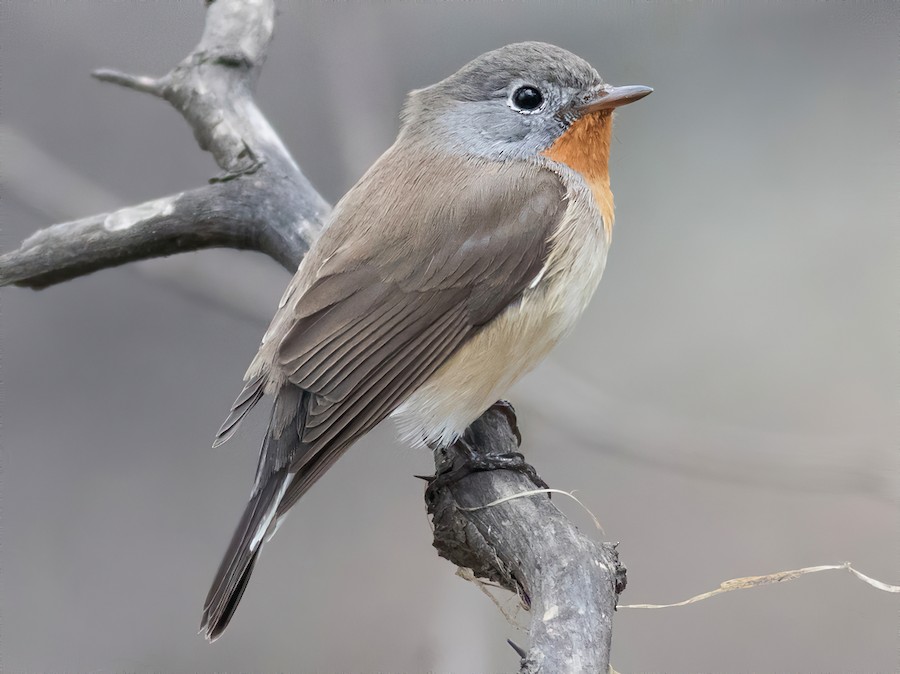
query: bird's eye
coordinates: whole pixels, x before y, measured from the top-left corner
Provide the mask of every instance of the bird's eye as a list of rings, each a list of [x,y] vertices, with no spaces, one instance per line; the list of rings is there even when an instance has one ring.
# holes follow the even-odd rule
[[[543,104],[544,98],[541,92],[537,88],[527,85],[518,88],[514,91],[510,99],[513,109],[527,112],[536,110]]]

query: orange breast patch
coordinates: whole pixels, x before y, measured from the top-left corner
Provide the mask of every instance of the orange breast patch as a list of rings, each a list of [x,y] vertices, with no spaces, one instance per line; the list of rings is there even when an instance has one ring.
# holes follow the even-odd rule
[[[593,196],[603,216],[603,223],[607,236],[611,235],[614,219],[614,209],[613,196],[610,189],[608,165],[612,127],[612,115],[608,112],[597,112],[579,118],[543,154],[552,160],[562,163],[579,173],[590,187]]]

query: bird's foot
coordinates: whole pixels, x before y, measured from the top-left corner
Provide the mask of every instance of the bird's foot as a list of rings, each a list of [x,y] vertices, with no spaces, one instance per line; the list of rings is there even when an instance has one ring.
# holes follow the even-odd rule
[[[453,445],[463,456],[463,460],[447,470],[442,471],[432,477],[424,478],[428,483],[426,490],[426,500],[432,502],[438,491],[449,486],[474,473],[495,470],[508,470],[520,473],[524,475],[539,488],[544,489],[550,488],[540,477],[532,466],[526,462],[523,454],[519,452],[511,452],[485,455],[475,449],[466,438],[459,438]]]

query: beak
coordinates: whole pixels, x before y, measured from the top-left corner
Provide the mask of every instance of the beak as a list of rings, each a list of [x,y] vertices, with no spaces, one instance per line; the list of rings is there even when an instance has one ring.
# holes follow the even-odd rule
[[[576,108],[577,112],[581,115],[611,109],[632,103],[652,93],[653,89],[649,87],[638,85],[617,86],[603,85],[593,98]]]

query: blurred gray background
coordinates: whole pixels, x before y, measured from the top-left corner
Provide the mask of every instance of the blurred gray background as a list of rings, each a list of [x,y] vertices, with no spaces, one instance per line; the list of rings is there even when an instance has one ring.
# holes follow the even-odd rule
[[[895,3],[495,3],[283,3],[270,56],[258,88],[259,103],[316,186],[333,203],[393,140],[404,92],[444,77],[480,52],[523,38],[555,42],[587,58],[612,83],[652,85],[657,92],[617,116],[611,171],[618,210],[614,243],[602,287],[574,335],[510,395],[520,413],[526,452],[553,487],[572,490],[599,516],[630,572],[624,603],[678,601],[728,578],[846,560],[888,582],[898,582],[898,376],[898,43],[900,6]],[[249,493],[265,411],[221,449],[209,448],[289,275],[256,254],[213,251],[105,271],[41,292],[3,290],[0,329],[2,344],[2,666],[8,672],[495,672],[516,670],[517,658],[503,640],[525,641],[482,594],[433,553],[417,473],[429,472],[429,456],[401,447],[387,424],[358,445],[304,500],[264,554],[235,620],[223,638],[211,647],[195,634],[206,589]],[[218,171],[181,118],[162,101],[90,80],[96,66],[162,75],[194,46],[203,24],[202,2],[19,2],[2,6],[2,251],[43,226],[198,186]],[[621,672],[893,672],[898,668],[898,598],[833,572],[663,611],[618,611],[612,663]],[[577,506],[558,496],[557,502],[587,530],[593,526]]]

